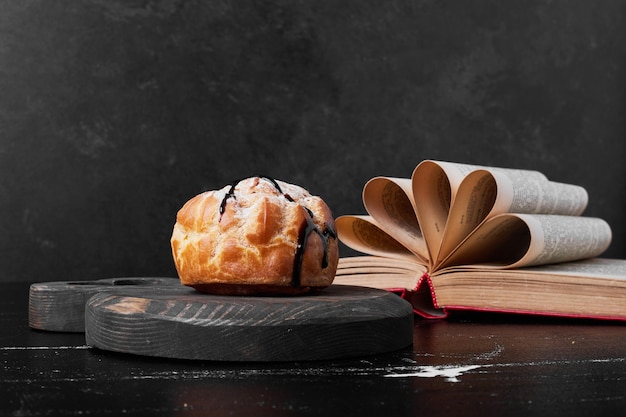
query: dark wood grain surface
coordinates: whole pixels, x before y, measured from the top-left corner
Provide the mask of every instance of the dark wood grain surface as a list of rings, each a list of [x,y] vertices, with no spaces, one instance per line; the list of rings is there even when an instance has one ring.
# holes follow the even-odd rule
[[[143,293],[113,294],[105,292],[91,297],[85,308],[85,332],[87,345],[106,350],[159,357],[224,361],[285,361],[331,359],[360,356],[393,351],[409,346],[412,342],[414,317],[411,305],[396,295],[385,291],[368,288],[345,286],[333,286],[305,295],[290,297],[225,296],[202,294],[188,287],[186,291],[152,291],[147,287]]]
[[[622,414],[626,404],[626,326],[620,323],[482,314],[461,314],[442,321],[415,320],[413,346],[390,353],[338,360],[273,363],[246,363],[176,360],[108,352],[88,347],[83,334],[37,331],[28,327],[28,284],[1,284],[0,291],[0,356],[2,365],[0,415],[216,415],[315,415],[336,416],[357,415],[480,415],[569,416]]]

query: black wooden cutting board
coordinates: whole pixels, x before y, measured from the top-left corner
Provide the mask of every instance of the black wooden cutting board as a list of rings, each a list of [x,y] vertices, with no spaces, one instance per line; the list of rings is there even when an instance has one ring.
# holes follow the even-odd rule
[[[410,304],[396,295],[385,291],[367,288],[337,285],[309,294],[293,297],[220,296],[203,294],[179,284],[179,280],[164,278],[127,278],[136,282],[119,285],[51,283],[43,283],[31,290],[29,308],[32,314],[30,327],[50,330],[71,328],[79,332],[78,316],[82,315],[87,344],[100,349],[131,354],[180,359],[226,361],[285,361],[330,359],[369,355],[397,350],[411,345],[413,340],[413,312]],[[67,292],[50,288],[70,285],[71,301],[63,300]],[[49,306],[56,306],[56,319],[46,319],[46,311],[55,311]],[[81,292],[85,299],[82,305],[77,294]],[[65,317],[66,323],[61,323],[61,317]]]
[[[126,277],[95,280],[46,282],[31,284],[29,292],[29,326],[33,329],[60,332],[84,332],[85,327],[84,310],[87,301],[93,296],[102,292],[130,294],[141,294],[148,290],[152,292],[165,291],[170,294],[182,291],[187,292],[187,288],[181,285],[177,278],[157,277]]]

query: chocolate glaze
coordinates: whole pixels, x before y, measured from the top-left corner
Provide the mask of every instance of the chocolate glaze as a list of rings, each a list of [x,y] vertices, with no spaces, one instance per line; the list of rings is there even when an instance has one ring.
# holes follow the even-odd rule
[[[241,180],[237,180],[232,183],[230,188],[225,195],[220,204],[219,210],[220,218],[219,216],[219,221],[221,221],[222,216],[225,211],[226,204],[228,199],[231,198],[235,199],[234,191],[236,186]]]
[[[225,211],[226,205],[229,198],[237,199],[234,193],[236,186],[244,179],[239,179],[232,182],[230,187],[221,202],[219,207],[220,221],[222,216]],[[270,182],[277,190],[281,194],[285,196],[288,200],[292,202],[294,201],[289,195],[284,193],[279,185],[276,180],[270,177],[264,176],[257,176]]]
[[[294,287],[299,287],[301,283],[301,272],[305,249],[310,234],[314,232],[319,235],[322,240],[324,248],[324,253],[322,259],[322,268],[328,267],[328,242],[330,238],[334,239],[338,238],[336,232],[330,224],[326,223],[323,231],[318,228],[313,221],[314,213],[308,208],[301,205],[307,213],[305,220],[300,228],[296,250],[294,257],[294,261],[291,285]],[[233,182],[222,200],[219,207],[220,221],[225,210],[227,202],[231,198],[236,199],[235,193],[235,189],[238,183],[244,179],[240,179]],[[257,176],[268,181],[276,188],[276,190],[289,201],[294,202],[293,198],[283,192],[280,186],[275,179],[265,176]]]
[[[311,233],[314,232],[318,234],[322,240],[324,251],[322,262],[322,268],[326,268],[328,265],[328,244],[329,238],[335,238],[337,237],[336,233],[330,224],[326,223],[324,230],[320,231],[318,227],[314,224],[312,219],[313,217],[312,213],[308,208],[304,207],[309,215],[305,220],[300,229],[294,260],[292,279],[291,283],[292,287],[299,287],[301,282],[301,272],[306,244]]]

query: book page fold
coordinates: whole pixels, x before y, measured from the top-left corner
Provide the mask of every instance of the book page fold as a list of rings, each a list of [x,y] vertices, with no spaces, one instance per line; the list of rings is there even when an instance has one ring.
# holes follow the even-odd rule
[[[473,233],[449,256],[436,268],[443,269],[455,266],[480,264],[482,268],[518,268],[528,266],[565,262],[598,256],[609,247],[612,237],[612,232],[606,221],[596,218],[573,216],[520,214],[510,214],[506,213],[495,217],[485,222]]]

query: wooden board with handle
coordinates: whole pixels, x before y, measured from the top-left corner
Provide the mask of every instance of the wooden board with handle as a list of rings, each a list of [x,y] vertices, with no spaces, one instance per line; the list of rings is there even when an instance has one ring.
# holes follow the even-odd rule
[[[281,361],[327,359],[375,354],[401,349],[412,344],[413,332],[413,313],[410,304],[394,294],[377,289],[337,285],[309,294],[292,297],[221,296],[204,294],[184,286],[175,278],[153,277],[132,277],[85,281],[63,281],[32,284],[29,293],[29,325],[32,329],[59,332],[85,332],[87,344],[100,349],[140,355],[184,359],[231,361]]]
[[[182,291],[187,292],[187,288],[181,285],[177,278],[159,277],[125,277],[123,278],[111,278],[95,280],[44,282],[31,284],[29,291],[29,325],[32,329],[59,332],[84,332],[85,325],[84,312],[86,303],[92,296],[104,292],[109,293],[140,294],[148,290],[152,292],[165,291],[170,294]]]

